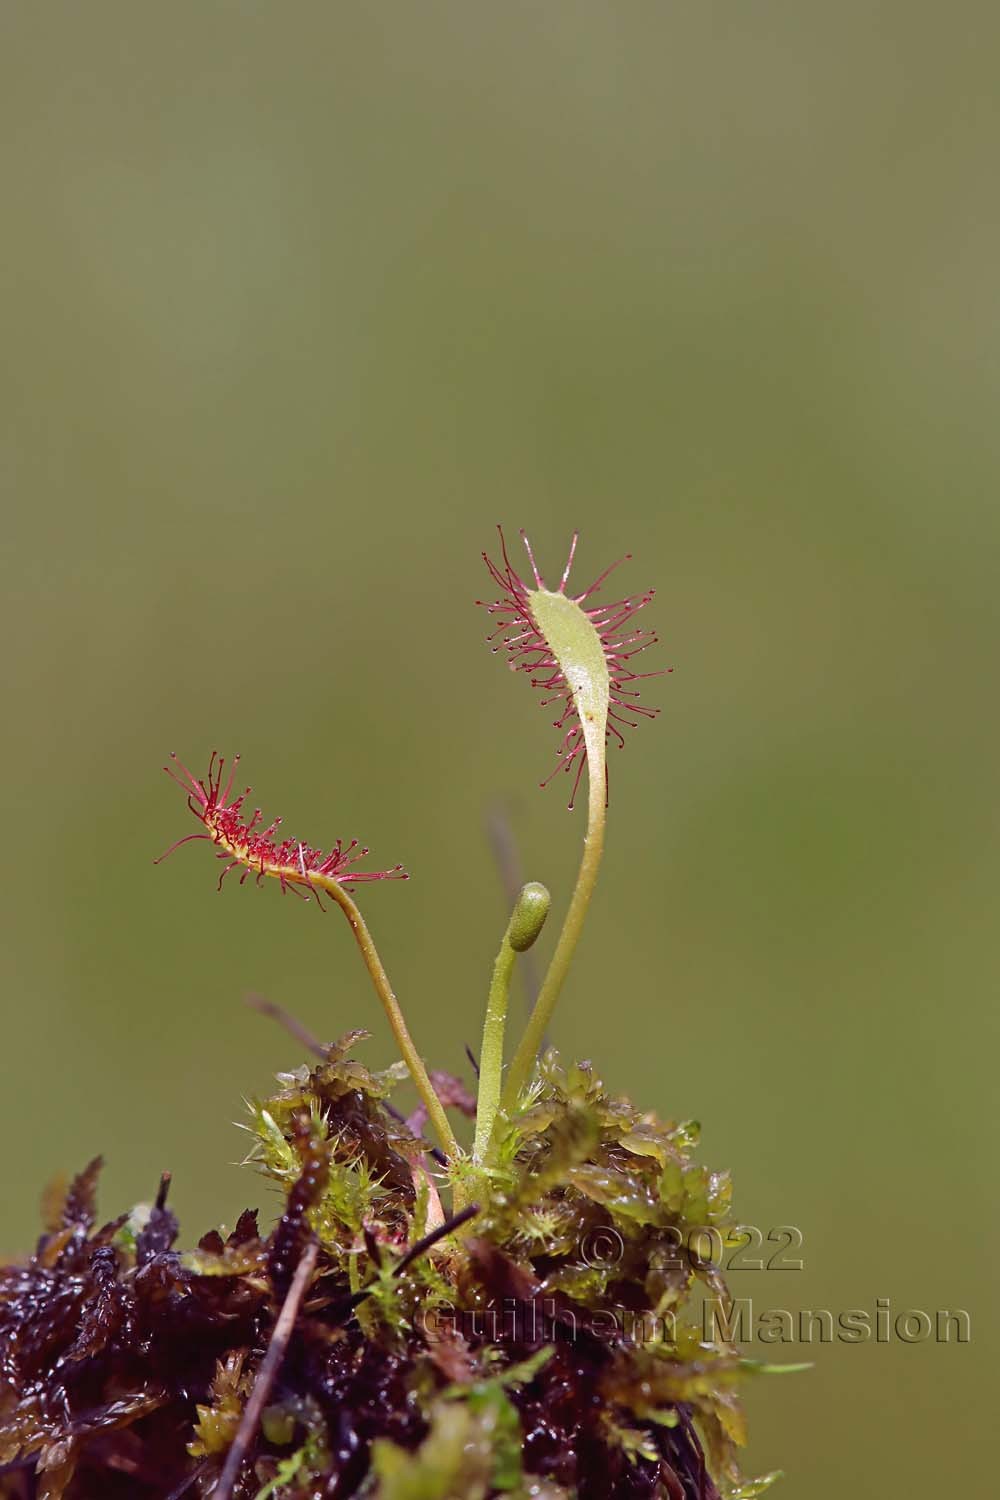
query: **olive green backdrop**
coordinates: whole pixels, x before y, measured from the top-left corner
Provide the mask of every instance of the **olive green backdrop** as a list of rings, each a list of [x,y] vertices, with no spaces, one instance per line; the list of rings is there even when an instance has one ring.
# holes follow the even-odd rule
[[[300,1058],[294,1042],[242,1005],[251,989],[283,1002],[323,1035],[370,1023],[369,1061],[388,1062],[392,1050],[343,922],[267,891],[214,890],[216,867],[197,844],[154,870],[151,857],[193,825],[159,767],[172,748],[202,769],[213,746],[240,752],[261,804],[316,844],[356,833],[414,879],[366,892],[365,906],[418,1038],[436,1064],[458,1068],[477,1029],[504,908],[482,828],[487,807],[504,798],[530,874],[565,901],[582,830],[560,787],[538,792],[557,739],[529,689],[489,656],[474,599],[490,588],[479,558],[497,520],[527,526],[547,563],[580,527],[580,578],[631,549],[630,585],[656,584],[664,715],[613,758],[610,839],[601,892],[556,1028],[558,1042],[650,1108],[704,1121],[704,1158],[735,1169],[739,1213],[758,1227],[801,1227],[805,1270],[742,1275],[755,1307],[968,1309],[973,1342],[764,1348],[763,1357],[816,1360],[814,1370],[754,1388],[752,1466],[784,1466],[788,1500],[981,1494],[989,1483],[987,1376],[995,1269],[998,424],[996,7],[983,4],[620,3],[5,3],[0,14],[3,212],[0,443],[4,513],[3,1191],[0,1252],[30,1246],[42,1182],[104,1150],[106,1214],[148,1196],[168,1166],[188,1239],[268,1193],[237,1161],[242,1097]]]

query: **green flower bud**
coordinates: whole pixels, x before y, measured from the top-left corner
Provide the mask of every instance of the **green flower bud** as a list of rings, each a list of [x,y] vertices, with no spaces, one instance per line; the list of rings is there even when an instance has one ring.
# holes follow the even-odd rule
[[[517,952],[524,952],[534,944],[542,930],[550,907],[550,894],[547,888],[539,882],[529,882],[522,888],[512,914],[508,931],[510,946]]]

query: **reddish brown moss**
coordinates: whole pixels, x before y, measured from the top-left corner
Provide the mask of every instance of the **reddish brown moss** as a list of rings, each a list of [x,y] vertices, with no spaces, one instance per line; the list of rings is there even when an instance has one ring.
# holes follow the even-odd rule
[[[252,1159],[283,1188],[285,1210],[266,1239],[248,1210],[227,1238],[213,1230],[187,1255],[178,1253],[164,1184],[151,1211],[96,1227],[97,1160],[74,1180],[27,1263],[0,1269],[0,1492],[4,1500],[148,1500],[212,1495],[304,1245],[316,1236],[320,1253],[277,1379],[234,1492],[240,1499],[373,1496],[396,1500],[505,1495],[592,1500],[713,1500],[736,1491],[735,1443],[740,1437],[735,1350],[706,1344],[683,1319],[683,1307],[698,1282],[720,1292],[718,1273],[686,1250],[692,1227],[726,1225],[729,1181],[691,1162],[692,1127],[665,1125],[606,1094],[588,1065],[564,1071],[550,1053],[519,1113],[504,1126],[491,1170],[465,1182],[481,1205],[472,1222],[401,1264],[402,1258],[440,1217],[440,1177],[425,1145],[386,1103],[397,1071],[374,1075],[348,1055],[357,1033],[332,1046],[320,1064],[282,1076],[280,1093],[254,1109]],[[662,1336],[636,1338],[658,1318]]]

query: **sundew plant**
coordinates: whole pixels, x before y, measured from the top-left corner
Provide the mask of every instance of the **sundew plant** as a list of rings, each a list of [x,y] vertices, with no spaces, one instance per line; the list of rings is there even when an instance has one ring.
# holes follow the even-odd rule
[[[354,1057],[364,1029],[323,1044],[271,1005],[311,1057],[250,1108],[248,1160],[280,1190],[281,1214],[270,1228],[248,1209],[231,1229],[211,1228],[192,1250],[180,1251],[164,1175],[154,1201],[97,1227],[98,1157],[63,1190],[46,1194],[44,1232],[30,1260],[0,1269],[0,1500],[192,1496],[247,1500],[485,1500],[498,1496],[544,1500],[747,1500],[779,1476],[744,1479],[737,1457],[746,1437],[738,1387],[757,1367],[697,1315],[704,1299],[730,1306],[719,1264],[732,1227],[730,1177],[696,1163],[697,1125],[664,1119],[608,1092],[590,1062],[567,1064],[546,1043],[598,881],[609,811],[607,748],[659,710],[646,704],[645,652],[656,639],[637,619],[653,590],[616,597],[609,568],[581,592],[570,581],[577,538],[555,587],[548,586],[527,543],[524,575],[514,567],[501,531],[498,558],[484,557],[498,596],[486,601],[492,649],[539,691],[560,735],[553,776],[566,777],[572,809],[586,781],[586,823],[579,869],[525,1028],[508,1041],[509,994],[519,958],[539,940],[552,903],[547,888],[531,880],[516,895],[485,997],[482,1038],[467,1081],[432,1068],[421,1053],[358,902],[376,884],[407,879],[403,866],[371,867],[368,848],[338,839],[326,851],[282,834],[239,786],[239,761],[213,755],[202,778],[173,756],[169,769],[198,825],[170,846],[205,841],[222,864],[217,885],[264,885],[344,916],[399,1050],[399,1062],[375,1072]]]

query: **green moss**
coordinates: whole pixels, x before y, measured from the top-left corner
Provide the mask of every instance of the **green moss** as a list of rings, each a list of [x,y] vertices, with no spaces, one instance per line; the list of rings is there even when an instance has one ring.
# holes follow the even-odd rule
[[[475,1171],[466,1159],[452,1171],[477,1198],[471,1219],[425,1247],[425,1236],[441,1221],[448,1176],[390,1105],[399,1070],[374,1074],[352,1055],[365,1033],[355,1031],[331,1046],[319,1062],[279,1076],[276,1093],[250,1106],[251,1162],[280,1188],[284,1212],[266,1237],[248,1212],[227,1239],[213,1231],[180,1257],[170,1246],[177,1227],[163,1201],[95,1231],[95,1163],[72,1184],[30,1263],[0,1271],[0,1354],[12,1374],[0,1403],[0,1463],[36,1465],[48,1475],[47,1500],[104,1498],[118,1463],[147,1449],[164,1480],[134,1493],[165,1496],[188,1476],[191,1495],[209,1497],[229,1449],[306,1236],[316,1235],[320,1258],[297,1318],[287,1356],[235,1491],[242,1500],[305,1500],[337,1474],[344,1494],[387,1500],[446,1500],[450,1497],[672,1497],[684,1493],[749,1500],[777,1476],[745,1482],[737,1460],[746,1433],[738,1391],[752,1370],[733,1347],[707,1341],[694,1316],[699,1289],[724,1293],[719,1269],[703,1258],[698,1231],[730,1228],[731,1181],[695,1162],[696,1126],[661,1120],[606,1091],[591,1064],[566,1065],[547,1052],[513,1113],[499,1115],[490,1159]],[[20,1495],[0,1474],[0,1497]]]

